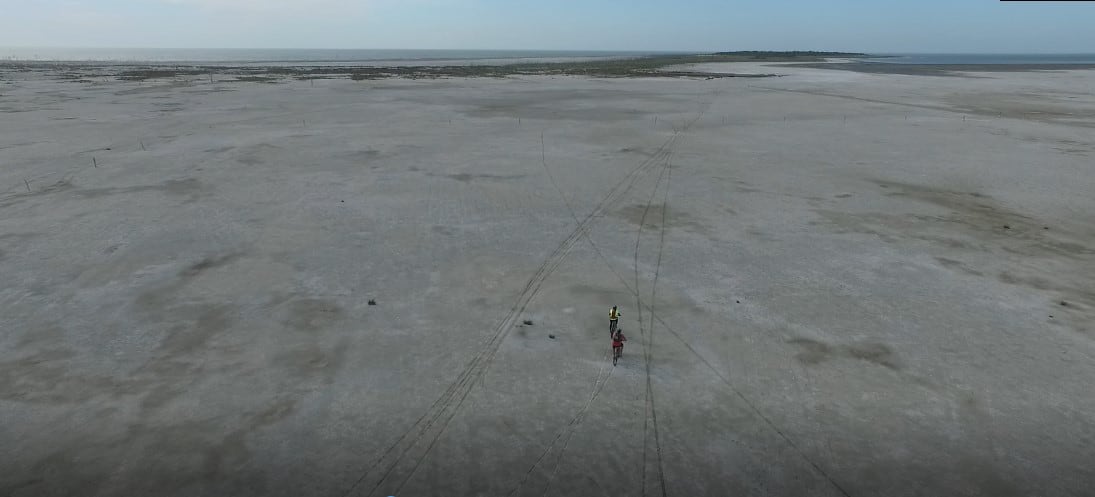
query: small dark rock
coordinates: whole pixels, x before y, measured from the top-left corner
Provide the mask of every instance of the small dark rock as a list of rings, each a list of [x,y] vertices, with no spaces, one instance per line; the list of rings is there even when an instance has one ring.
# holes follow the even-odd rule
[[[342,200],[339,202],[344,203],[345,203],[345,200]]]
[[[1055,317],[1053,315],[1049,315],[1049,318],[1052,319]]]
[[[1005,225],[1004,224],[1003,229],[1008,230],[1012,229],[1011,228],[1009,225]]]
[[[1060,302],[1060,305],[1063,306],[1067,306],[1069,305],[1068,302],[1064,301]]]
[[[533,325],[533,321],[531,320],[524,320],[523,322],[524,324],[529,326]]]
[[[1045,230],[1049,230],[1049,227],[1048,226],[1044,226],[1043,229]]]
[[[741,303],[740,300],[737,300],[736,303],[740,304]]]
[[[548,336],[550,337],[549,338],[553,340],[556,339],[556,336],[552,334]]]
[[[373,306],[377,305],[377,304],[375,299],[371,299],[367,301],[369,306]]]

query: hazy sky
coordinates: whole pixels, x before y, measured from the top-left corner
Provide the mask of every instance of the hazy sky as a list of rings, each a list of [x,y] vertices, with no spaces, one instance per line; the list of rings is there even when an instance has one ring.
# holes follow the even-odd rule
[[[882,52],[1095,52],[1095,2],[1001,2],[989,0],[489,0],[0,0],[0,46],[230,48],[423,48],[669,50],[813,49]]]

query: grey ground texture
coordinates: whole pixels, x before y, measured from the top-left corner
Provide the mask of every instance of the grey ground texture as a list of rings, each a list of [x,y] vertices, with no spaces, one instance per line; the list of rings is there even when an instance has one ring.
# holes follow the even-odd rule
[[[0,69],[0,496],[855,496],[1086,496],[1095,487],[1095,70],[900,75],[734,62],[707,65],[695,71],[781,74],[771,78],[617,78],[549,77],[253,81],[195,75],[137,81],[68,78],[51,70]],[[606,312],[616,304],[629,339],[618,367],[611,364]]]

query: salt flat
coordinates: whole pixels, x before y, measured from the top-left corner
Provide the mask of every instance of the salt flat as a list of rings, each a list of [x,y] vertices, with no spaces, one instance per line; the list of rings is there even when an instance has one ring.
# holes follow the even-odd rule
[[[961,73],[952,77],[878,74],[732,63],[702,70],[783,75],[765,79],[516,77],[503,79],[249,81],[191,76],[128,82],[105,77],[61,79],[60,70],[0,70],[0,495],[199,496],[640,495],[1083,496],[1095,488],[1095,216],[1095,71]],[[629,341],[619,367],[610,365],[606,313],[619,304]]]

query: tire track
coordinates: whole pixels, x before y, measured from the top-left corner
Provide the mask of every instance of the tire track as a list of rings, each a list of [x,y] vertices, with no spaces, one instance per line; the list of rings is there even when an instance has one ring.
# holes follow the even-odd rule
[[[817,462],[805,453],[780,427],[761,411],[757,404],[746,395],[725,375],[698,351],[662,318],[656,314],[652,304],[646,307],[652,319],[652,325],[654,320],[673,336],[737,397],[741,400],[756,417],[761,420],[768,429],[774,433],[788,446],[811,468],[836,490],[842,497],[853,497],[844,487]],[[635,295],[639,293],[639,287],[632,288],[628,281],[620,273],[613,269],[608,259],[594,242],[587,235],[587,239],[602,262],[614,274],[621,284],[630,294]],[[685,132],[691,127],[690,123],[683,128]],[[656,282],[658,274],[657,268],[654,276]],[[643,309],[639,308],[640,315]],[[763,89],[769,88],[755,87]]]
[[[547,495],[553,482],[562,458],[577,427],[596,398],[607,382],[612,370],[605,377],[598,387],[597,382],[607,365],[608,354],[606,355],[601,369],[596,377],[594,390],[589,401],[554,439],[528,470],[517,486],[509,495],[513,496],[522,488],[532,474],[559,439],[565,435],[566,439],[563,446],[555,458],[555,464],[550,476],[543,495]],[[542,164],[549,179],[555,189],[559,194],[568,211],[576,222],[581,223],[564,192],[558,185],[546,162],[546,150],[543,133],[541,133],[542,157]],[[658,162],[662,157],[668,158],[676,138],[675,134],[659,151],[643,162],[642,168]],[[604,260],[604,256],[586,232],[584,237],[594,250]]]
[[[661,489],[662,497],[667,497],[667,492],[660,437],[660,430],[657,417],[655,395],[653,389],[650,370],[653,359],[655,336],[654,307],[656,303],[656,292],[662,258],[664,251],[665,236],[667,229],[666,223],[667,219],[668,199],[672,173],[670,157],[667,157],[664,171],[666,172],[665,195],[663,199],[661,224],[657,260],[651,290],[651,298],[649,304],[650,315],[649,346],[646,350],[646,385],[647,395],[650,400],[650,414],[654,432],[655,448],[657,456]],[[643,313],[640,307],[639,314]]]
[[[638,312],[638,323],[641,339],[645,341],[643,353],[645,365],[645,392],[644,407],[643,448],[641,482],[641,494],[645,497],[647,477],[646,473],[647,463],[649,422],[651,415],[656,410],[652,402],[651,389],[651,363],[652,336],[648,339],[645,332],[642,311],[643,307],[639,282],[639,265],[640,245],[643,228],[654,199],[668,168],[669,156],[664,159],[667,166],[663,166],[644,208],[637,231],[633,262],[636,305]],[[656,452],[663,497],[665,496],[664,479],[664,471],[659,448]],[[656,443],[657,445],[657,433],[655,433]]]
[[[556,456],[555,464],[544,493],[546,496],[559,465],[561,458],[567,447],[577,425],[581,423],[592,404],[601,391],[611,375],[612,370],[608,370],[605,375],[606,366],[609,353],[602,356],[602,366],[594,380],[594,387],[587,402],[563,429],[554,438],[532,465],[518,484],[508,495],[511,497],[517,494],[523,487],[536,469],[560,439],[566,437],[563,447]]]
[[[668,198],[671,176],[671,154],[667,154],[662,170],[647,202],[640,221],[636,241],[634,259],[634,290],[639,318],[640,336],[647,337],[644,347],[645,377],[645,399],[641,488],[641,495],[646,496],[647,443],[649,427],[653,428],[660,489],[662,497],[667,497],[664,464],[660,440],[660,428],[657,421],[656,404],[651,375],[655,338],[654,333],[654,307],[656,296],[656,288],[664,249],[667,215]],[[638,267],[642,230],[663,176],[667,178],[663,200],[657,259],[651,290],[651,297],[649,305],[651,320],[648,332],[644,332],[643,319],[643,307],[638,275]],[[676,136],[688,130],[700,120],[713,103],[713,99],[700,109],[696,117],[686,123],[679,129],[674,126]]]
[[[475,383],[482,377],[494,358],[502,342],[512,329],[518,318],[529,304],[546,278],[557,269],[578,240],[587,234],[593,220],[600,216],[606,208],[631,189],[635,183],[672,145],[677,140],[675,135],[664,142],[653,155],[628,172],[560,244],[533,274],[506,315],[494,329],[492,337],[466,365],[457,378],[412,426],[384,451],[380,457],[364,471],[344,495],[351,495],[380,467],[384,473],[365,495],[373,495],[381,485],[388,481],[408,453],[433,431],[432,437],[424,452],[415,458],[416,462],[397,488],[397,492],[406,484],[429,453],[467,397]],[[438,429],[432,430],[440,422]]]
[[[563,456],[569,447],[569,443],[575,433],[578,426],[584,419],[594,401],[607,383],[614,369],[607,367],[607,360],[612,352],[607,352],[602,361],[602,369],[607,370],[604,379],[599,386],[595,389],[587,403],[568,427],[565,441],[555,459],[554,466],[544,490],[542,497],[546,497],[549,492],[557,474]]]

